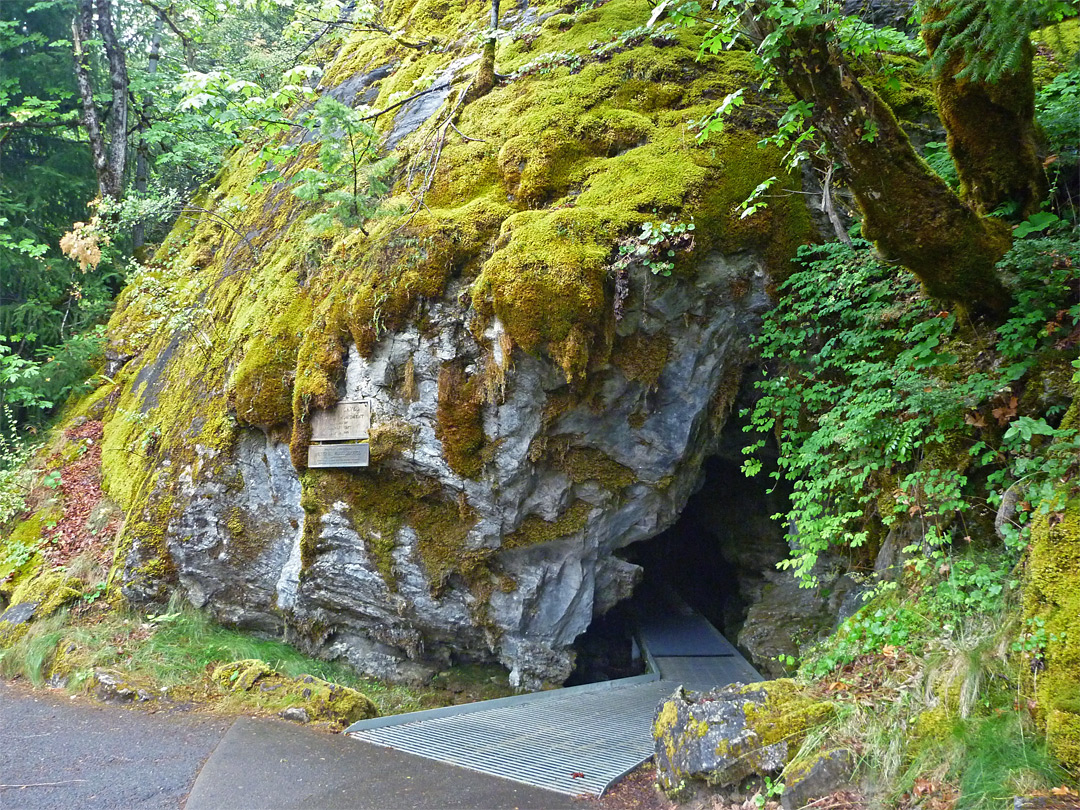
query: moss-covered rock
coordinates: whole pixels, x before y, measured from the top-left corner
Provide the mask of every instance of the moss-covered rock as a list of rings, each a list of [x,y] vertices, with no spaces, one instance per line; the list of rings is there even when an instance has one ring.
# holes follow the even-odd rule
[[[1031,555],[1028,565],[1028,578],[1025,588],[1025,615],[1030,622],[1037,622],[1039,649],[1034,651],[1038,661],[1036,669],[1045,667],[1034,681],[1040,716],[1045,726],[1051,751],[1068,767],[1080,772],[1080,590],[1076,587],[1080,579],[1080,497],[1072,497],[1062,510],[1037,515],[1032,525]]]
[[[337,727],[345,727],[357,721],[379,716],[377,708],[369,698],[352,688],[332,683],[310,675],[291,678],[276,671],[265,662],[257,659],[247,659],[219,665],[212,674],[212,679],[223,688],[230,691],[251,693],[258,702],[259,695],[266,696],[276,703],[287,702],[304,709],[309,720],[326,722]]]
[[[127,515],[117,543],[117,581],[129,599],[162,601],[176,587],[223,620],[269,633],[293,632],[315,651],[339,644],[358,668],[396,678],[404,660],[450,654],[504,663],[521,684],[551,683],[569,671],[574,638],[632,587],[613,551],[670,525],[693,487],[705,448],[719,430],[740,378],[745,348],[768,289],[812,227],[801,194],[778,197],[766,211],[744,219],[739,204],[767,177],[784,174],[779,150],[756,145],[774,126],[776,108],[756,92],[750,53],[699,54],[700,35],[691,31],[641,32],[652,8],[645,0],[610,0],[590,9],[516,17],[514,38],[500,42],[495,65],[506,80],[460,105],[446,127],[457,93],[432,94],[379,117],[375,125],[401,168],[380,214],[360,229],[335,226],[316,234],[306,223],[318,206],[291,193],[291,176],[318,160],[315,144],[305,144],[278,185],[250,191],[263,163],[258,142],[241,148],[195,202],[210,215],[181,221],[121,295],[109,325],[110,355],[128,360],[93,398],[105,424],[102,457],[105,490]],[[353,35],[329,62],[320,89],[383,108],[439,75],[467,82],[475,40],[489,13],[484,1],[394,0],[382,12],[395,37]],[[372,402],[371,467],[360,470],[306,470],[313,415],[344,397]],[[612,263],[621,243],[651,221],[695,222],[693,246],[675,256],[670,279],[633,265],[617,323]],[[747,102],[723,132],[701,144],[687,122],[705,117],[723,97],[740,88]],[[415,49],[400,39],[437,36],[439,47]],[[543,628],[532,616],[543,603]]]
[[[833,719],[836,706],[809,695],[792,680],[781,679],[748,685],[734,684],[708,693],[684,692],[681,688],[658,707],[653,726],[658,783],[666,791],[677,791],[687,780],[696,779],[717,786],[736,785],[749,776],[775,775],[788,764],[808,732]]]
[[[10,606],[4,615],[8,618],[0,621],[0,647],[8,647],[18,641],[29,629],[29,623],[49,617],[61,608],[83,595],[83,582],[67,574],[63,569],[51,569],[43,566],[35,573],[24,577],[13,591],[10,600]]]

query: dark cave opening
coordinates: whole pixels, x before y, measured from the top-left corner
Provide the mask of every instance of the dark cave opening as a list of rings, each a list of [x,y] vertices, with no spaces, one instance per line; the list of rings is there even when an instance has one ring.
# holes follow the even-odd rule
[[[708,458],[703,466],[701,486],[691,497],[676,523],[656,537],[627,546],[618,556],[643,568],[643,580],[632,597],[596,619],[577,641],[577,666],[566,685],[594,682],[640,674],[645,668],[632,639],[634,612],[651,610],[655,592],[669,590],[707,618],[736,646],[750,606],[760,598],[768,580],[766,575],[789,553],[783,526],[770,516],[788,510],[786,495],[775,488],[770,493],[768,485],[774,483],[764,471],[752,480],[744,476],[735,452]]]

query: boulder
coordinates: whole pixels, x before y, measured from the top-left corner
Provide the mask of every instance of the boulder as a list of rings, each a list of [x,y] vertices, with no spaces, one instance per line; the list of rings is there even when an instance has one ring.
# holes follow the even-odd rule
[[[658,706],[653,725],[658,784],[667,792],[676,792],[684,788],[689,780],[699,780],[716,787],[736,786],[750,776],[775,777],[794,756],[807,733],[835,716],[835,706],[810,696],[792,680],[781,679],[746,685],[736,683],[710,692],[687,692],[680,688]]]
[[[670,527],[685,507],[734,401],[771,288],[812,228],[802,195],[782,195],[755,217],[741,218],[739,204],[766,178],[783,175],[780,153],[756,146],[776,107],[754,91],[751,53],[699,54],[700,33],[644,32],[651,8],[642,0],[615,0],[569,14],[539,15],[526,7],[513,12],[519,36],[500,46],[499,70],[509,78],[482,98],[463,101],[437,150],[432,144],[458,93],[442,85],[475,72],[472,5],[436,22],[423,2],[407,0],[386,9],[387,24],[438,37],[447,46],[414,56],[384,36],[351,38],[327,67],[318,92],[381,109],[410,94],[425,76],[434,90],[377,119],[381,155],[397,158],[402,170],[382,213],[364,227],[313,233],[306,223],[319,207],[294,196],[290,178],[246,196],[262,166],[258,143],[237,152],[199,202],[211,215],[178,225],[163,243],[149,275],[131,280],[108,326],[110,356],[124,359],[105,407],[102,462],[107,491],[125,512],[118,565],[123,594],[133,602],[161,601],[175,588],[227,625],[286,638],[314,655],[344,659],[366,674],[420,682],[455,661],[501,663],[519,688],[560,684],[575,666],[574,642],[596,618],[630,595],[641,574],[617,553]],[[367,468],[307,469],[312,419],[344,398],[372,404],[371,464]],[[736,88],[745,88],[746,113],[706,145],[686,135],[685,121],[706,116]],[[631,259],[660,225],[686,228],[662,265]],[[408,180],[422,178],[432,168],[421,205]],[[551,67],[544,59],[573,51],[577,57]]]
[[[298,722],[323,721],[341,729],[357,721],[379,716],[378,709],[368,697],[352,688],[329,682],[311,675],[304,675],[292,678],[276,671],[265,662],[258,659],[246,659],[220,665],[212,672],[212,680],[228,691],[250,693],[258,703],[261,696],[277,701],[290,701],[295,704],[282,711],[283,718]]]
[[[78,579],[70,576],[62,569],[50,569],[42,567],[38,571],[23,578],[13,591],[9,606],[0,617],[0,648],[12,646],[29,631],[30,623],[50,616],[65,605],[83,595],[83,583]]]
[[[784,789],[780,797],[782,810],[799,810],[815,800],[839,790],[849,783],[855,770],[855,758],[850,750],[841,748],[816,751],[806,759],[790,763],[784,775]]]

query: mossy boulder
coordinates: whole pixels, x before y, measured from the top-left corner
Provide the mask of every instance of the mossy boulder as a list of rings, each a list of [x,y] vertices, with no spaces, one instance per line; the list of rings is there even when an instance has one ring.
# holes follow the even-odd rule
[[[686,692],[681,688],[658,706],[653,725],[658,784],[667,792],[677,792],[685,787],[688,780],[700,780],[711,786],[723,787],[737,785],[750,776],[775,776],[791,761],[807,733],[832,719],[836,710],[834,705],[811,696],[791,679],[780,679],[747,685],[737,683],[709,692]]]
[[[246,659],[219,665],[212,674],[212,680],[228,691],[252,693],[257,702],[260,696],[265,696],[276,703],[287,702],[304,710],[308,719],[343,728],[357,721],[379,716],[378,709],[369,698],[356,690],[309,675],[291,678],[276,671],[267,663],[258,659]]]
[[[739,204],[770,175],[801,186],[783,170],[781,151],[756,145],[775,128],[776,106],[758,93],[752,54],[701,54],[699,32],[641,30],[652,10],[647,0],[612,0],[568,14],[555,7],[508,11],[495,64],[507,80],[454,108],[457,93],[445,87],[377,118],[383,151],[402,166],[380,214],[364,226],[314,232],[307,223],[319,205],[293,195],[292,175],[316,161],[317,148],[302,150],[279,184],[252,193],[262,143],[240,148],[195,203],[210,214],[178,223],[145,269],[133,275],[108,326],[110,356],[126,360],[102,396],[104,488],[125,513],[115,579],[132,602],[162,601],[174,587],[230,625],[290,637],[314,653],[342,656],[367,673],[398,679],[421,678],[443,668],[451,656],[506,665],[515,685],[535,687],[564,681],[574,665],[573,641],[601,614],[632,591],[635,568],[614,555],[619,548],[662,532],[681,512],[735,396],[758,320],[797,246],[812,234],[803,194],[778,195],[766,211],[743,218]],[[467,82],[490,5],[472,0],[447,8],[425,0],[399,0],[382,10],[391,30],[439,36],[439,48],[416,50],[386,36],[351,35],[328,65],[318,92],[383,109],[435,76]],[[344,398],[372,403],[371,464],[367,469],[307,470],[313,416]],[[615,269],[619,248],[648,222],[696,225],[669,277],[654,276],[643,263]],[[742,88],[746,102],[724,130],[701,144],[687,122],[707,116],[724,96]],[[409,179],[427,176],[421,205]]]
[[[47,618],[61,608],[83,595],[83,582],[67,574],[64,570],[42,567],[36,573],[24,577],[12,593],[9,607],[0,618],[0,647],[7,647],[17,642],[29,629],[30,622]]]

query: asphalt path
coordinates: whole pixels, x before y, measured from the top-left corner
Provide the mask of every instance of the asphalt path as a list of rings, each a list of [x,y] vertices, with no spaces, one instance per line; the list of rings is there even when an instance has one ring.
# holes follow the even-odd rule
[[[444,810],[588,810],[589,802],[273,719],[225,718],[163,708],[157,711],[105,705],[82,698],[0,682],[0,810],[244,810]]]
[[[60,692],[32,690],[0,681],[0,810],[176,810],[181,807],[200,769],[232,724],[232,719],[183,712],[149,711],[97,704],[86,699],[72,699]]]

